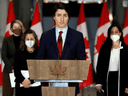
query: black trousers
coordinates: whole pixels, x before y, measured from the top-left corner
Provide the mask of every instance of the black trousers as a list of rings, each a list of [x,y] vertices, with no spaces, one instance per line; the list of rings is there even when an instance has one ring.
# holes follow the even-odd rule
[[[110,71],[108,77],[108,96],[118,96],[118,71]]]
[[[35,87],[23,88],[25,87],[19,87],[19,83],[16,83],[15,94],[15,96],[42,96],[41,90],[41,86]]]

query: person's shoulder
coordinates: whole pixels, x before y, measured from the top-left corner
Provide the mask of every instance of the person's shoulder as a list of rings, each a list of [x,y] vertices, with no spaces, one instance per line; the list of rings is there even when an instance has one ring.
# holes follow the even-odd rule
[[[75,33],[79,33],[77,34],[82,33],[70,27],[68,27],[68,30],[74,32]]]
[[[122,45],[121,43],[121,48],[119,49],[124,50],[122,51],[126,53],[124,54],[128,54],[128,45],[124,43]]]
[[[43,32],[44,35],[47,35],[56,30],[54,29],[56,28],[53,28],[47,31]]]
[[[128,44],[127,46],[124,42],[121,46],[122,47],[128,49]]]
[[[13,38],[13,35],[10,35],[12,36],[4,37],[6,39]]]
[[[70,27],[68,27],[68,31],[72,32],[73,34],[79,36],[77,35],[82,35],[82,32],[76,31],[78,30],[73,29]]]
[[[14,36],[10,36],[8,37],[4,37],[4,41],[10,41],[13,37]]]
[[[103,43],[100,48],[100,50],[108,50],[109,48],[109,46],[107,44]]]

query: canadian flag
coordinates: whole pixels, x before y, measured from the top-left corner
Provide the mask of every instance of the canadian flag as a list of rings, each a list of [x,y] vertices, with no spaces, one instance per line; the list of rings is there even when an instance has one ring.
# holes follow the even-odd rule
[[[2,64],[0,61],[0,87],[2,84],[2,73],[3,75],[2,68]],[[1,61],[1,57],[0,60]]]
[[[39,5],[38,0],[36,2],[35,10],[33,16],[31,27],[30,29],[34,30],[36,33],[38,37],[39,42],[40,42],[40,38],[43,31],[42,30],[41,17],[40,18]]]
[[[16,19],[15,16],[15,14],[13,6],[13,2],[14,1],[10,0],[8,10],[7,20],[6,25],[6,30],[5,37],[8,37],[12,35],[12,31],[10,29],[10,25],[12,21]],[[3,71],[4,63],[0,57],[0,87],[2,84],[2,77]]]
[[[2,83],[3,71],[4,63],[0,57],[0,85],[1,87],[3,83]]]
[[[127,7],[125,17],[124,21],[123,30],[123,36],[125,44],[128,45],[128,5]]]
[[[86,51],[85,49],[86,56],[86,59],[89,60],[91,60],[90,53],[89,43],[88,38],[87,30],[85,16],[84,9],[84,5],[82,2],[81,5],[78,19],[77,27],[77,31],[79,31],[83,33],[84,39],[85,47]],[[83,82],[81,83],[79,83],[79,88],[82,89],[92,84],[93,83],[92,68],[92,62],[89,67],[88,76],[87,80],[83,80]]]
[[[102,45],[103,43],[104,45],[104,41],[105,41],[107,37],[107,33],[108,29],[109,28],[111,24],[109,18],[109,14],[107,5],[107,1],[105,1],[103,5],[101,14],[99,23],[96,35],[96,37],[94,49],[94,69],[96,73],[96,71],[97,61],[100,49]]]
[[[10,0],[8,10],[7,21],[6,26],[6,30],[5,37],[8,37],[12,35],[12,31],[10,29],[10,25],[12,21],[16,19],[15,16],[15,14],[13,4],[13,2],[14,1]]]

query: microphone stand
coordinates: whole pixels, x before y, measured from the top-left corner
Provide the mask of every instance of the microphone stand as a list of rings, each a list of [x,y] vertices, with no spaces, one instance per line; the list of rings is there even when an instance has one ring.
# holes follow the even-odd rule
[[[59,45],[59,53],[60,51],[60,43],[62,40],[62,38],[60,38],[58,39]],[[59,61],[59,57],[60,57],[58,52],[58,59]]]

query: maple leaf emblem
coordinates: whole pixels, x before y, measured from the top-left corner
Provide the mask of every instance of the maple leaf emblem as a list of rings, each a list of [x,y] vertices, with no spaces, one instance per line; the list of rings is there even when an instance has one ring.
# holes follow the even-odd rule
[[[9,32],[8,30],[5,34],[5,37],[9,37],[12,36]]]
[[[125,44],[128,45],[128,33],[124,38],[123,36]]]
[[[85,52],[86,56],[86,59],[89,59],[88,54],[87,56],[88,52]]]
[[[89,49],[89,40],[88,42],[87,37],[85,37],[84,40],[85,45],[85,49]],[[87,56],[88,52],[86,50],[85,55],[86,53],[86,59],[89,59],[88,54]]]
[[[84,38],[85,48],[88,49],[89,47],[89,40],[88,42],[87,37]]]
[[[99,36],[98,36],[96,45],[95,46],[97,50],[98,51],[94,54],[99,53],[100,49],[102,45],[103,43],[104,45],[104,41],[105,41],[107,37],[105,35],[104,37],[104,32]]]
[[[49,67],[51,72],[52,72],[51,75],[56,75],[57,77],[62,76],[66,74],[64,72],[66,72],[67,67],[62,67],[62,65],[58,62],[55,64],[55,67]],[[62,68],[61,68],[62,67]]]

